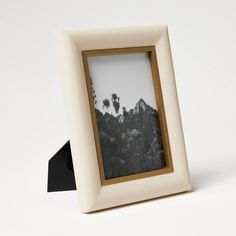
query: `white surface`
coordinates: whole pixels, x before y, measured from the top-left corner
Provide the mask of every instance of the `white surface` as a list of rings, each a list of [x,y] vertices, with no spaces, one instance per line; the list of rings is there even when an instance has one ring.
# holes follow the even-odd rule
[[[112,207],[168,195],[180,192],[189,191],[191,187],[182,127],[172,64],[170,48],[168,37],[167,27],[162,25],[160,26],[112,28],[106,28],[93,30],[73,31],[59,31],[57,38],[61,72],[68,118],[69,134],[76,182],[76,186],[79,186],[79,196],[81,212],[90,212]],[[158,65],[167,125],[174,172],[163,175],[155,175],[148,178],[137,179],[104,186],[101,186],[98,164],[97,163],[97,154],[92,125],[91,114],[84,75],[81,51],[91,49],[118,48],[140,46],[146,46],[155,45],[154,49],[158,57]]]
[[[235,143],[236,123],[235,91],[236,87],[235,73],[236,37],[235,28],[236,16],[235,12],[236,4],[234,0],[222,1],[187,1],[153,0],[129,1],[125,0],[115,1],[23,1],[0,0],[0,27],[1,31],[0,44],[0,105],[1,111],[0,136],[1,140],[0,155],[0,235],[30,235],[127,235],[164,235],[199,236],[220,235],[235,236],[236,198],[236,147]],[[64,107],[57,65],[53,32],[59,28],[161,24],[168,23],[178,91],[186,140],[188,157],[194,190],[188,194],[184,194],[87,215],[79,213],[76,192],[53,193],[46,194],[47,172],[47,160],[68,139]]]

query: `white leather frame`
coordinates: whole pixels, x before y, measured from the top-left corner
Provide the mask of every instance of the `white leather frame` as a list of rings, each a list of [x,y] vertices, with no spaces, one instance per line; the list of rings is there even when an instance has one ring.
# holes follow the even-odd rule
[[[59,55],[68,119],[70,140],[76,181],[78,187],[81,210],[83,212],[89,212],[144,200],[191,190],[190,178],[188,169],[185,146],[177,95],[168,34],[167,26],[146,26],[144,27],[134,27],[101,29],[79,30],[64,30],[57,33],[57,39]],[[155,45],[158,61],[159,71],[165,109],[166,115],[166,119],[173,162],[174,172],[110,185],[101,186],[100,178],[90,110],[85,78],[81,50],[134,47],[141,46],[151,46]]]

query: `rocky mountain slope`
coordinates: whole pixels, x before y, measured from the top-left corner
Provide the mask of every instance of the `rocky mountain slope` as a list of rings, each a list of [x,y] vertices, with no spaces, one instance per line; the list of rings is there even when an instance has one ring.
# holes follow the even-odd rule
[[[114,116],[108,113],[104,114],[98,110],[96,110],[96,116],[99,133],[102,154],[104,166],[105,176],[106,179],[129,175],[137,173],[149,171],[162,168],[165,166],[165,162],[163,150],[159,120],[158,112],[154,109],[145,103],[144,99],[140,99],[134,108],[127,111],[124,109],[122,115]]]

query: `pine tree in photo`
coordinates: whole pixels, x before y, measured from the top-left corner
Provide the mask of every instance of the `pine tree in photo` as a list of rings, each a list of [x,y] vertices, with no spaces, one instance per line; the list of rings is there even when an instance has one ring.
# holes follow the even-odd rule
[[[90,81],[92,92],[92,93],[94,104],[97,104],[96,96],[95,91],[93,86],[93,82],[91,77],[90,76]]]
[[[120,101],[119,103],[120,98],[118,97],[116,93],[114,93],[111,95],[111,99],[115,112],[118,113],[119,111],[120,105]]]

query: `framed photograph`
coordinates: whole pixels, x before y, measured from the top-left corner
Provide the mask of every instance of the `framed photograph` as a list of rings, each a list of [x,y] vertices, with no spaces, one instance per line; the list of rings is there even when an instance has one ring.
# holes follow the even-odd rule
[[[90,105],[99,168],[101,181],[102,185],[112,184],[160,174],[173,172],[173,168],[168,136],[162,95],[156,57],[155,46],[146,46],[144,47],[135,47],[111,49],[91,50],[84,50],[82,53]]]
[[[71,148],[77,188],[79,192],[81,212],[89,212],[158,197],[191,190],[184,140],[176,90],[167,30],[167,26],[147,26],[145,27],[129,27],[125,28],[61,31],[57,35],[58,47],[68,118]]]

